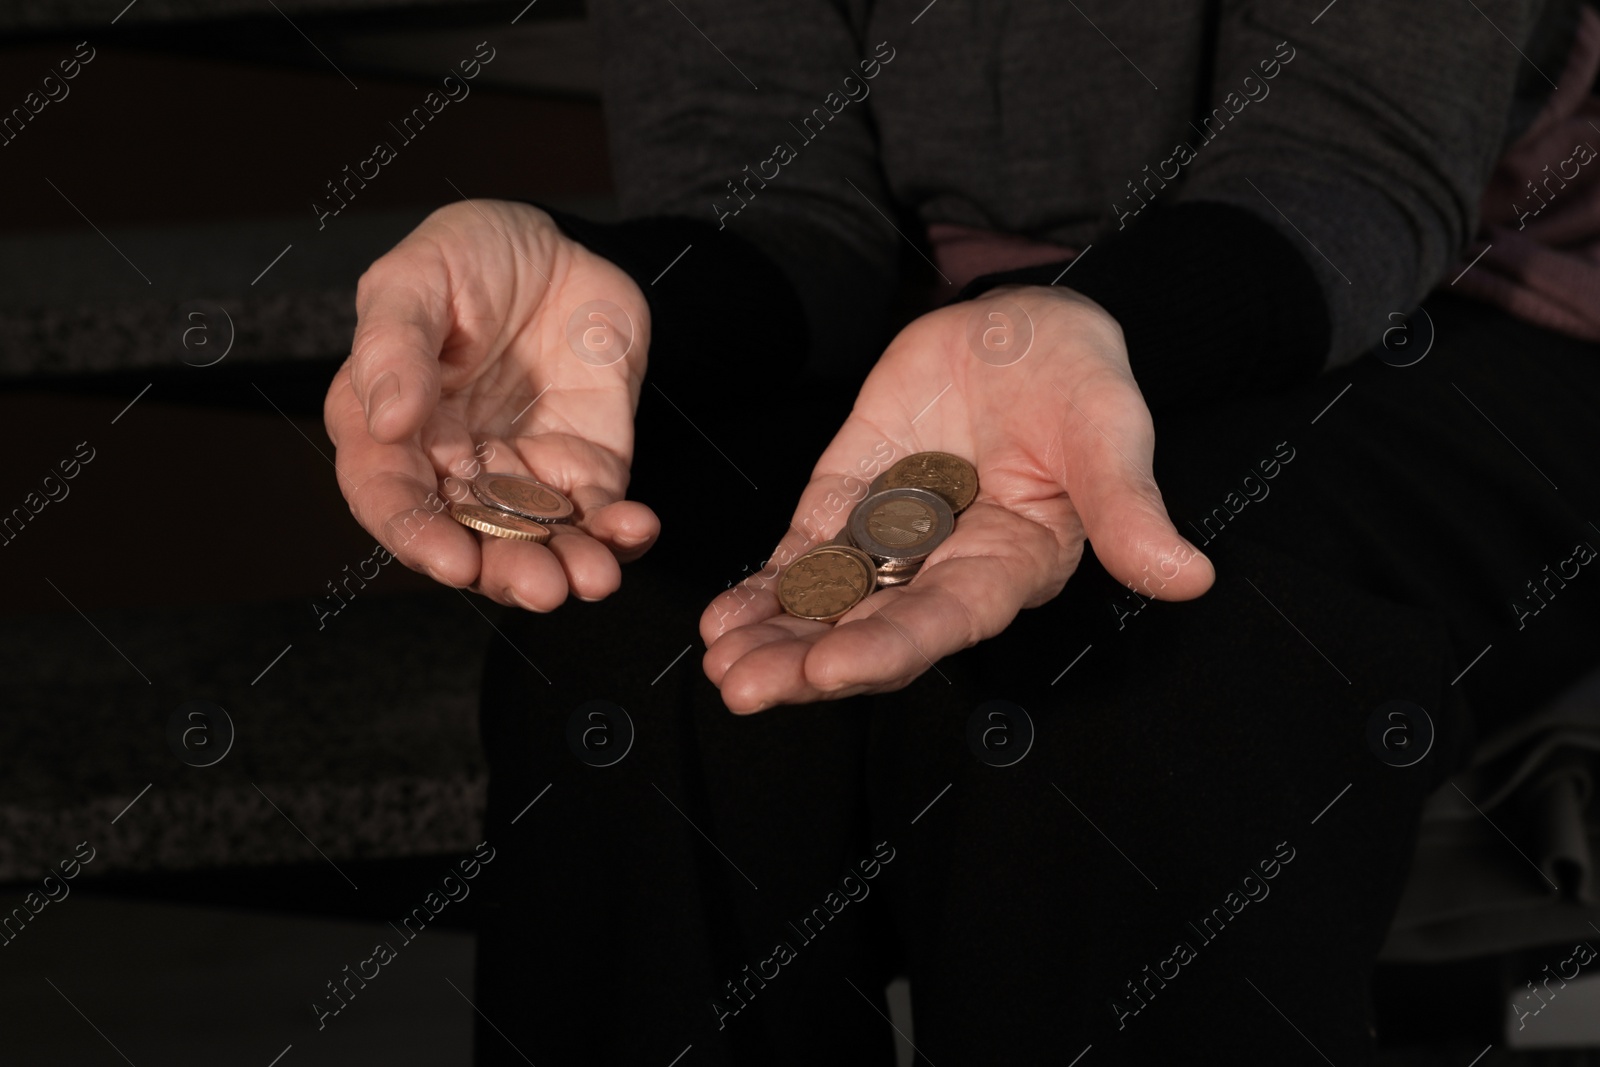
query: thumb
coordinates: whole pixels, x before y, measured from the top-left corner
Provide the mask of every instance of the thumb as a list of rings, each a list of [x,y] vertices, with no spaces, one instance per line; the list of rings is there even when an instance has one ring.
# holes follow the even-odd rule
[[[1097,558],[1110,575],[1142,596],[1172,601],[1193,599],[1205,593],[1215,581],[1215,570],[1209,558],[1179,533],[1169,516],[1153,476],[1154,428],[1141,396],[1130,382],[1080,401],[1067,395],[1066,466],[1063,484],[1081,518],[1087,538]]]
[[[392,443],[413,436],[424,423],[437,402],[440,379],[439,356],[450,327],[444,265],[430,259],[400,258],[398,249],[374,263],[359,281],[357,297],[358,318],[351,351],[351,381],[366,416],[368,431],[377,442]]]

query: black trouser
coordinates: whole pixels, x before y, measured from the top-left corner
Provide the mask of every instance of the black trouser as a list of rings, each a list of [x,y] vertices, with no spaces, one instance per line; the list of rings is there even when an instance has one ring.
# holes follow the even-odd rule
[[[491,769],[487,836],[498,849],[479,948],[479,1063],[667,1064],[692,1044],[682,1064],[892,1063],[883,986],[897,972],[911,977],[916,1048],[938,1067],[1055,1062],[1109,1063],[1260,1062],[1371,1062],[1369,975],[1408,868],[1421,801],[1466,759],[1473,734],[1534,709],[1593,665],[1600,642],[1600,566],[1548,583],[1580,541],[1599,548],[1600,350],[1524,326],[1485,308],[1446,299],[1428,305],[1439,336],[1423,362],[1399,369],[1369,357],[1291,393],[1158,420],[1157,476],[1175,521],[1217,563],[1217,585],[1185,604],[1138,601],[1087,558],[1060,597],[895,694],[732,717],[702,674],[696,620],[710,596],[768,553],[838,412],[796,423],[779,397],[750,398],[732,415],[725,398],[672,398],[762,488],[753,491],[680,415],[646,392],[634,495],[661,510],[667,537],[607,602],[505,621],[488,662],[482,723]],[[624,706],[638,735],[623,760],[604,769],[581,763],[567,743],[572,711],[595,698]],[[1419,704],[1436,731],[1427,758],[1401,768],[1382,761],[1368,731],[1375,712],[1391,699]],[[992,699],[1023,707],[1036,735],[1021,761],[994,767],[975,754],[1021,743],[1020,718],[970,720]]]

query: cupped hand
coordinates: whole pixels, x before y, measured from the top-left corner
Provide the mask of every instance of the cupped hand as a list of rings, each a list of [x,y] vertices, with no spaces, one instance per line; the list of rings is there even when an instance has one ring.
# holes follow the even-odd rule
[[[633,446],[633,421],[649,345],[649,309],[639,287],[615,265],[561,234],[546,213],[525,204],[472,199],[438,209],[362,275],[357,290],[358,320],[350,355],[329,388],[324,407],[325,426],[336,446],[339,483],[356,519],[402,562],[451,586],[475,589],[503,604],[545,612],[562,603],[569,591],[582,599],[600,599],[620,587],[620,563],[645,552],[660,530],[650,508],[625,499]],[[483,536],[450,519],[445,502],[473,503],[466,481],[485,470],[529,475],[562,491],[576,504],[575,524],[558,526],[546,545]]]
[[[1031,286],[1006,288],[923,315],[898,334],[867,379],[848,419],[818,462],[790,526],[766,569],[713,600],[701,618],[705,670],[729,708],[739,713],[902,688],[945,656],[1000,633],[1023,608],[1040,606],[1060,593],[1082,557],[1086,539],[1109,574],[1143,595],[1176,601],[1200,596],[1215,580],[1211,562],[1176,531],[1151,474],[1155,438],[1150,415],[1131,373],[1120,326],[1103,308],[1069,289]],[[970,460],[978,471],[979,495],[910,583],[879,590],[832,625],[783,614],[776,596],[778,572],[812,545],[839,532],[871,476],[901,457],[919,451],[945,451]]]

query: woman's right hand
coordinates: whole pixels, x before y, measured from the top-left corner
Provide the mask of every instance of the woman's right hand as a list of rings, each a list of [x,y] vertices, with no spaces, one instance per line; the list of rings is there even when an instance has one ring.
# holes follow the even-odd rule
[[[362,275],[357,290],[358,320],[350,355],[331,385],[324,405],[325,425],[335,445],[339,483],[356,519],[403,563],[451,586],[472,589],[508,606],[550,611],[572,594],[597,601],[620,587],[620,563],[641,555],[659,534],[659,520],[647,506],[625,499],[633,448],[633,418],[646,366],[650,321],[644,293],[623,270],[560,233],[546,212],[515,202],[472,199],[440,208]],[[573,525],[557,525],[547,545],[483,536],[450,519],[444,501],[473,502],[465,481],[484,470],[530,475],[564,492],[577,506]],[[600,300],[621,311],[588,307]]]

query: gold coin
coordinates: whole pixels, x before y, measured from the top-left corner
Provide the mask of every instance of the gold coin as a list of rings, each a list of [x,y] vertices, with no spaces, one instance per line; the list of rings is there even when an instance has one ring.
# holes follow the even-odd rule
[[[887,570],[881,567],[877,570],[877,583],[880,588],[892,587],[909,582],[920,571],[920,567],[913,567],[906,570],[896,571]]]
[[[871,559],[857,548],[841,545],[826,545],[815,548],[801,556],[785,571],[779,582],[778,593],[780,604],[787,613],[797,617],[828,622],[836,620],[871,594],[876,586],[875,569]]]
[[[977,472],[969,462],[957,456],[942,452],[919,452],[905,457],[892,466],[874,482],[875,488],[919,488],[934,492],[944,498],[954,512],[958,514],[967,508],[975,498],[978,488]]]
[[[449,509],[451,516],[462,525],[499,538],[544,543],[550,539],[551,533],[547,526],[533,520],[497,509],[478,505],[451,503]]]
[[[503,473],[484,473],[470,482],[473,493],[481,503],[504,512],[509,512],[540,523],[569,522],[575,507],[566,496],[553,488],[530,477]]]

